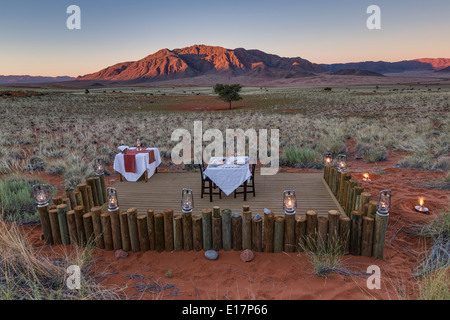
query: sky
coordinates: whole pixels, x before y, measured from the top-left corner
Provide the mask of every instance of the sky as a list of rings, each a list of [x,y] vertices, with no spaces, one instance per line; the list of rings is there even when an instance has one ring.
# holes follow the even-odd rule
[[[301,57],[315,63],[337,63],[367,61],[397,61],[420,58],[450,58],[450,0],[319,0],[315,1],[293,0],[240,0],[194,0],[188,1],[168,0],[164,1],[142,0],[0,0],[0,75],[78,76],[94,72],[119,62],[138,60],[163,48],[174,49],[199,44],[220,46],[230,49],[240,48],[255,49],[285,57]],[[381,10],[381,30],[369,30],[365,24],[370,15],[366,11],[370,5],[378,5]],[[71,14],[65,12],[70,5],[78,5],[81,11],[81,30],[68,30],[66,23]]]

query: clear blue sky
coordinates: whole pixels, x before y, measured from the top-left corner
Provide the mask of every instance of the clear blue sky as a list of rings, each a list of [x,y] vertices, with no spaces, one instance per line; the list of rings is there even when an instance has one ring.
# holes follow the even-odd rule
[[[450,57],[450,0],[444,0],[328,0],[306,1],[300,0],[248,1],[222,0],[161,1],[143,0],[11,0],[0,4],[0,75],[18,74],[45,75],[51,76],[62,75],[77,76],[97,71],[115,63],[140,59],[163,48],[175,49],[196,44],[217,45],[232,49],[240,47],[256,49],[286,57],[301,57],[317,63],[330,63],[374,60],[397,61],[404,59]],[[380,5],[381,11],[381,30],[370,30],[366,29],[367,7],[372,4]],[[81,8],[81,30],[70,30],[66,29],[67,7],[73,3]]]

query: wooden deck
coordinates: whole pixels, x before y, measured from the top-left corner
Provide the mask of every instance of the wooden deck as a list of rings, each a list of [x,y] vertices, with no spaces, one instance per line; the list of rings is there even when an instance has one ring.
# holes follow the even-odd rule
[[[223,192],[221,200],[218,195],[213,195],[213,202],[209,202],[209,195],[204,195],[204,199],[200,198],[201,181],[199,172],[175,173],[165,173],[159,172],[151,177],[147,183],[142,179],[136,182],[117,182],[114,186],[118,191],[119,204],[122,211],[126,210],[131,207],[136,207],[139,213],[145,213],[147,209],[154,209],[156,213],[160,213],[166,208],[173,208],[176,214],[181,213],[180,205],[181,193],[182,188],[191,188],[194,192],[194,214],[199,214],[203,208],[211,208],[219,205],[222,209],[228,208],[235,212],[242,212],[242,206],[246,204],[250,205],[253,215],[258,213],[262,215],[264,208],[269,208],[276,216],[284,213],[282,206],[283,190],[288,189],[295,189],[297,198],[297,214],[303,214],[310,209],[318,211],[318,215],[327,215],[328,210],[338,210],[344,214],[340,206],[324,182],[322,173],[279,173],[273,176],[262,176],[258,173],[255,178],[256,192],[256,198],[251,194],[247,194],[247,201],[243,201],[243,195],[239,193],[235,199],[233,194],[227,197]]]

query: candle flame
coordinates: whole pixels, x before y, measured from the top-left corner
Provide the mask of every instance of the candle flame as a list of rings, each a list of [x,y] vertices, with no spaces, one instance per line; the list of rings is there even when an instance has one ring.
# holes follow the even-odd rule
[[[419,197],[418,201],[419,199],[419,204],[422,208],[424,203],[425,198],[423,197]]]
[[[368,173],[364,173],[363,176],[365,179],[369,179],[369,174]]]

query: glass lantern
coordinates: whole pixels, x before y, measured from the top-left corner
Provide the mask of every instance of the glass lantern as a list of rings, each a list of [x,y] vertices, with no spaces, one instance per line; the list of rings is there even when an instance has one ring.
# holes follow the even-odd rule
[[[141,151],[141,143],[139,138],[138,137],[136,142],[137,150],[137,151]]]
[[[336,166],[337,164],[338,170],[339,172],[343,172],[347,170],[347,160],[346,155],[342,154],[341,154],[337,156]]]
[[[35,202],[36,203],[38,207],[43,207],[48,205],[51,199],[51,189],[50,185],[42,184],[35,184],[37,185],[33,185],[33,195]]]
[[[112,187],[108,187],[107,190],[108,208],[109,211],[113,211],[117,210],[119,206],[118,202],[117,191],[116,189]]]
[[[94,166],[95,174],[98,175],[103,175],[104,173],[104,162],[103,158],[96,158],[94,161]]]
[[[377,207],[377,213],[381,215],[387,215],[389,212],[391,205],[391,190],[382,190],[379,195],[379,197]]]
[[[324,162],[325,166],[327,166],[331,165],[333,160],[332,153],[330,152],[326,152],[324,156]]]
[[[283,207],[284,209],[286,214],[295,214],[295,210],[297,206],[296,196],[295,194],[295,190],[284,190],[283,195]]]
[[[185,213],[191,213],[194,206],[193,193],[192,189],[184,188],[182,190],[181,205],[182,211]]]

